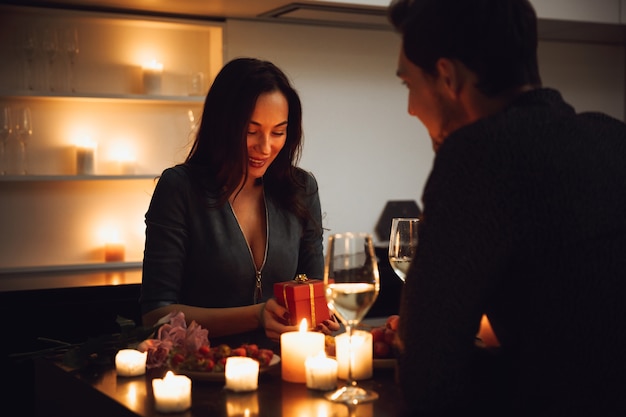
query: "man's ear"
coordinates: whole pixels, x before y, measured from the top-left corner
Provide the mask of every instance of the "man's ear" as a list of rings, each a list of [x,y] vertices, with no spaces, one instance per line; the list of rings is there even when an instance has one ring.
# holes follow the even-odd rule
[[[457,99],[466,81],[466,69],[460,62],[446,58],[439,58],[436,63],[436,67],[439,75],[439,81],[444,91],[448,93],[452,99]]]

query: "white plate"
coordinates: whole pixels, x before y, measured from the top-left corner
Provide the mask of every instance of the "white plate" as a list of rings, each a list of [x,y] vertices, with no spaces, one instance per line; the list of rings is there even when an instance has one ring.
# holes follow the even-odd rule
[[[175,371],[175,373],[189,376],[191,379],[201,381],[208,381],[225,382],[225,372],[194,371],[180,370]],[[260,367],[259,373],[263,373],[267,371],[275,366],[280,363],[280,356],[275,354],[274,354],[268,366]]]

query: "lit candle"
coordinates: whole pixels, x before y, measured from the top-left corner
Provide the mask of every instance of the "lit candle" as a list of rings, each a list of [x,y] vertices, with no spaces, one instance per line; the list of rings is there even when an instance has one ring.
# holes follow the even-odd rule
[[[117,353],[115,357],[116,370],[118,376],[137,376],[145,374],[147,352],[142,352],[132,349],[122,349]]]
[[[257,390],[258,385],[259,362],[249,357],[241,357],[233,356],[226,359],[225,370],[226,388],[235,391],[243,391],[241,392]]]
[[[157,60],[153,60],[143,65],[143,78],[144,94],[159,94],[161,90],[161,83],[163,68],[163,64],[156,61]]]
[[[368,379],[372,377],[373,369],[373,342],[371,333],[366,331],[354,330],[351,341],[346,332],[335,337],[336,353],[338,364],[338,375],[340,379],[348,379],[348,364],[351,360],[351,365],[352,379],[357,380]]]
[[[87,139],[76,147],[76,171],[78,175],[93,175],[95,172],[95,156],[97,144]]]
[[[321,390],[325,391],[333,389],[337,386],[337,371],[338,365],[336,360],[326,357],[324,351],[320,351],[318,355],[307,358],[305,362],[306,376],[306,386],[311,389]]]
[[[477,336],[483,343],[487,347],[499,347],[500,345],[499,341],[496,336],[486,315],[482,315],[479,332]]]
[[[299,331],[286,332],[281,335],[281,368],[282,378],[286,381],[300,383],[306,382],[305,362],[306,358],[317,354],[325,349],[325,337],[323,333],[319,332],[311,332],[307,331],[307,320],[303,319],[300,325]]]
[[[125,258],[125,247],[123,243],[115,242],[109,242],[105,244],[105,262],[123,262]]]
[[[155,401],[155,407],[158,412],[168,413],[171,412],[179,412],[187,410],[191,405],[191,380],[187,377],[183,375],[175,375],[169,370],[163,379],[158,378],[152,379],[152,384]]]

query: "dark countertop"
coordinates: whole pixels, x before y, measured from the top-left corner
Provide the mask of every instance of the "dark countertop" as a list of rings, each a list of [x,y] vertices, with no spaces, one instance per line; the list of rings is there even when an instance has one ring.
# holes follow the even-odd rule
[[[145,375],[136,377],[118,377],[113,367],[90,372],[80,372],[72,371],[50,360],[42,359],[36,361],[36,381],[37,417],[67,416],[78,416],[155,417],[164,415],[155,411],[151,380],[164,374],[164,370],[150,370]],[[332,403],[324,398],[322,392],[307,389],[305,385],[282,381],[279,364],[266,372],[260,374],[258,390],[251,393],[236,393],[225,390],[223,381],[204,381],[192,380],[192,405],[189,410],[173,415],[188,417],[232,417],[245,415],[245,407],[251,411],[250,416],[290,417],[349,416],[348,408],[344,405]],[[399,388],[395,382],[395,368],[375,368],[373,379],[359,382],[362,387],[375,390],[379,395],[379,400],[357,406],[356,413],[359,417],[401,417]]]

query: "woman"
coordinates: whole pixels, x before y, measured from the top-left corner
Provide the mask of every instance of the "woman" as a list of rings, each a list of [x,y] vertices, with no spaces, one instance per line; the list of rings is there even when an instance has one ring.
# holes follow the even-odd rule
[[[321,212],[317,183],[312,175],[296,167],[302,147],[301,101],[283,72],[270,62],[241,57],[226,64],[217,76],[206,97],[201,124],[189,155],[184,163],[165,170],[159,180],[146,215],[146,235],[141,302],[144,325],[151,325],[170,312],[182,311],[188,321],[194,320],[209,331],[211,344],[226,343],[232,345],[251,342],[270,347],[268,339],[276,341],[283,332],[296,329],[287,325],[288,312],[271,297],[274,283],[294,279],[297,273],[319,279],[323,272]],[[329,332],[338,328],[337,322],[329,321],[318,326],[318,330]]]

